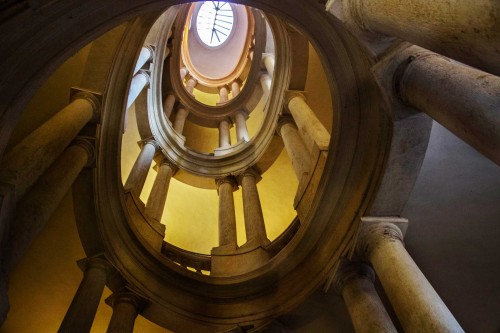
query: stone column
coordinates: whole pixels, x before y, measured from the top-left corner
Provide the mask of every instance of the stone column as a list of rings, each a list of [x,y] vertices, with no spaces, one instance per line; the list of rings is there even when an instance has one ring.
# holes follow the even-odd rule
[[[165,99],[163,105],[163,111],[165,115],[166,119],[169,119],[171,115],[176,99],[175,95],[173,93],[169,93]]]
[[[407,104],[426,113],[435,120],[490,159],[500,166],[500,78],[470,67],[452,61],[439,55],[419,48],[416,53],[401,65],[403,70],[401,76],[397,77],[397,88],[403,101]]]
[[[173,125],[174,130],[181,134],[183,133],[183,129],[188,115],[189,115],[189,111],[182,107],[180,107],[177,111]]]
[[[149,84],[150,78],[150,77],[147,71],[141,69],[138,72],[133,78],[131,82],[126,106],[127,111],[130,107],[135,101],[144,88]]]
[[[316,116],[312,109],[309,107],[303,94],[298,92],[290,92],[288,95],[287,105],[289,110],[293,117],[294,121],[307,147],[311,153],[314,146],[318,147],[321,150],[327,150],[329,145],[330,135],[323,125]]]
[[[222,148],[226,148],[230,146],[231,146],[230,137],[230,124],[228,120],[222,120],[219,124],[219,147]]]
[[[269,75],[272,77],[274,73],[275,61],[275,59],[274,54],[264,54],[262,59],[265,67]]]
[[[80,261],[78,266],[83,267],[84,275],[81,283],[76,293],[59,329],[58,333],[89,333],[105,286],[108,274],[112,271],[112,267],[105,259],[97,258],[88,258]]]
[[[165,158],[164,158],[158,166],[158,170],[156,178],[151,191],[149,195],[148,200],[145,207],[145,214],[149,217],[160,223],[163,213],[168,192],[168,190],[171,178],[175,169],[175,165]]]
[[[143,47],[142,47],[133,73],[134,75],[148,62],[152,60],[154,55],[154,50],[152,46],[147,45]]]
[[[197,81],[193,78],[189,78],[186,84],[186,89],[192,96],[195,87],[197,83]]]
[[[228,91],[227,87],[224,86],[219,89],[219,103],[226,103],[228,100]]]
[[[79,138],[73,142],[37,181],[23,198],[17,203],[15,221],[10,227],[9,238],[9,249],[5,259],[6,266],[9,270],[16,266],[19,261],[24,255],[46,224],[84,167],[94,162],[94,149],[93,144],[89,139]]]
[[[312,158],[304,143],[292,118],[284,116],[279,119],[277,132],[282,137],[287,153],[291,160],[293,168],[299,181],[301,180],[303,176],[309,174],[311,171],[311,164]]]
[[[133,191],[138,197],[142,191],[145,182],[152,162],[155,155],[159,148],[158,144],[153,139],[149,139],[144,141],[142,146],[141,151],[130,173],[124,186],[126,191]]]
[[[133,333],[134,326],[136,318],[144,305],[145,301],[143,298],[132,292],[128,291],[121,291],[120,293],[114,294],[107,299],[106,303],[110,304],[113,308],[113,313],[110,322],[108,326],[107,333]]]
[[[342,296],[345,302],[352,321],[354,328],[357,333],[398,333],[389,316],[376,291],[374,285],[375,275],[372,269],[368,265],[361,263],[351,263],[346,261],[342,261],[338,270],[334,281],[336,292]]]
[[[246,117],[247,119],[245,112],[240,110],[241,111],[237,111],[234,115],[234,121],[236,126],[236,130],[237,142],[245,141],[248,142],[249,140],[249,136],[246,124]]]
[[[188,73],[188,70],[184,67],[183,66],[180,70],[180,75],[181,81],[183,81]]]
[[[81,129],[94,117],[97,118],[100,107],[100,102],[93,94],[85,92],[80,92],[73,96],[72,102],[25,138],[4,156],[0,169],[0,181],[10,184],[15,185],[15,201],[17,201],[25,194],[28,189],[45,171],[64,150],[76,136]]]
[[[240,83],[236,80],[232,82],[231,85],[232,98],[234,98],[238,95],[239,95],[241,89],[240,87]]]
[[[245,227],[247,243],[254,240],[261,245],[267,245],[269,242],[267,235],[259,196],[256,184],[260,177],[255,171],[250,169],[239,175],[239,180],[242,190],[244,213]]]
[[[238,188],[235,180],[231,177],[224,177],[226,178],[217,179],[216,182],[219,198],[219,246],[230,246],[237,247],[237,239],[236,222],[233,192]]]
[[[348,10],[354,19],[361,28],[397,37],[459,61],[500,76],[500,66],[498,50],[500,37],[500,29],[498,29],[498,23],[500,19],[500,2],[488,0],[464,1],[440,1],[414,0],[410,2],[403,0],[365,0],[361,1],[345,1],[350,8]]]
[[[263,94],[269,94],[270,92],[272,81],[271,76],[267,74],[263,74],[260,76],[260,80],[263,92],[265,93]]]
[[[405,332],[464,332],[456,320],[405,249],[402,241],[403,237],[401,230],[394,224],[389,221],[403,219],[376,217],[362,218],[362,224],[356,247],[360,256],[371,263],[402,325]]]

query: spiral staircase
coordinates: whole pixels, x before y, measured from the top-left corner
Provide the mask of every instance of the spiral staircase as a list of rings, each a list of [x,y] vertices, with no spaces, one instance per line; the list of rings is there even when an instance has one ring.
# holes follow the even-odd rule
[[[352,321],[340,330],[361,332],[434,331],[462,332],[463,314],[456,319],[404,247],[409,220],[402,217],[412,204],[412,191],[419,191],[419,175],[424,174],[434,146],[428,146],[434,119],[486,157],[490,177],[498,173],[500,138],[498,114],[500,81],[497,57],[500,31],[484,20],[498,21],[498,5],[423,3],[413,12],[433,11],[428,23],[438,37],[411,30],[422,21],[402,4],[371,0],[363,4],[356,1],[332,1],[327,4],[259,1],[241,3],[211,2],[89,3],[72,5],[57,1],[45,4],[12,3],[1,9],[6,21],[0,27],[10,32],[31,17],[34,22],[12,36],[2,35],[7,70],[2,83],[16,74],[15,83],[1,85],[5,109],[0,122],[3,158],[1,164],[2,312],[7,313],[6,283],[23,266],[71,188],[74,216],[85,258],[77,261],[84,277],[58,323],[59,332],[86,332],[103,329],[96,314],[105,287],[113,293],[104,301],[113,309],[107,332],[132,332],[139,317],[174,332],[291,332],[284,319],[321,291],[340,294],[345,304],[336,319],[349,314]],[[36,95],[14,130],[19,115],[42,81],[67,60],[53,75],[54,81],[71,85],[69,103],[36,120]],[[211,43],[201,35],[204,5],[210,7]],[[38,46],[45,50],[26,67],[7,65],[28,63],[24,50]],[[53,36],[34,32],[52,19],[50,27],[69,26]],[[460,13],[467,7],[482,8],[468,24],[462,23]],[[230,23],[217,29],[217,14],[224,20],[230,10]],[[395,12],[408,19],[405,23],[391,21]],[[69,65],[79,78],[63,76]],[[14,53],[13,43],[20,36],[24,37]],[[18,325],[7,319],[5,328],[14,329]],[[439,20],[447,10],[454,19]],[[436,40],[449,42],[444,49]],[[47,97],[42,87],[37,96]],[[483,52],[468,52],[469,46]]]

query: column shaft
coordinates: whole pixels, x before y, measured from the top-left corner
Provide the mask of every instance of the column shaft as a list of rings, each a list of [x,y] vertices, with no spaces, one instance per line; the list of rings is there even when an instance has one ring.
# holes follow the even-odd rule
[[[225,87],[221,87],[219,90],[219,103],[226,103],[228,100],[228,89]]]
[[[500,165],[500,111],[500,78],[461,64],[450,61],[438,55],[426,51],[417,55],[407,66],[401,78],[399,86],[402,99],[408,104],[426,113],[456,135],[496,163]]]
[[[234,181],[227,179],[223,179],[217,181],[219,198],[219,246],[232,245],[236,247],[237,245],[237,239],[236,222],[234,200],[233,193],[235,185]]]
[[[186,68],[184,67],[180,69],[180,76],[182,82],[185,78],[188,72]]]
[[[143,46],[141,50],[135,67],[134,70],[134,76],[148,61],[152,60],[153,56],[153,50],[151,47]]]
[[[187,80],[186,86],[186,90],[191,94],[193,94],[194,89],[197,83],[197,81],[195,79],[191,78]]]
[[[280,124],[279,129],[279,133],[282,138],[287,152],[291,160],[293,168],[299,181],[301,180],[304,175],[308,175],[311,171],[311,158],[310,154],[305,145],[299,133],[297,128],[293,122],[285,120]]]
[[[16,216],[15,223],[10,227],[9,240],[10,248],[8,252],[8,256],[4,259],[9,270],[16,266],[19,261],[24,255],[32,243],[43,229],[57,207],[68,191],[83,168],[87,164],[89,157],[89,150],[80,145],[76,144],[66,149],[61,155],[38,180],[30,190],[18,203],[16,209]]]
[[[464,332],[456,320],[405,249],[401,241],[402,237],[401,233],[395,225],[387,223],[382,223],[365,227],[360,236],[358,247],[371,263],[402,325],[405,332]]]
[[[270,92],[272,80],[269,74],[263,74],[260,76],[260,80],[263,92],[265,93],[263,94],[269,94]]]
[[[173,125],[174,130],[175,130],[180,134],[182,134],[186,119],[189,114],[189,110],[188,112],[185,108],[179,108],[177,111]]]
[[[255,239],[263,245],[269,242],[267,237],[263,215],[256,183],[256,175],[252,172],[245,172],[240,177],[242,192],[244,211],[245,228],[247,241],[248,242]]]
[[[360,25],[366,29],[397,37],[459,61],[484,70],[500,76],[499,48],[500,32],[498,25],[500,18],[500,2],[488,0],[464,1],[440,1],[414,0],[410,2],[405,0],[364,0],[362,1],[350,1],[351,11]]]
[[[235,98],[238,94],[239,96],[240,90],[240,85],[238,81],[233,81],[231,84],[232,99],[233,98]]]
[[[139,297],[130,292],[124,292],[116,295],[112,295],[113,313],[110,322],[108,326],[107,333],[133,333],[135,321],[137,316],[139,312],[140,302],[141,302]]]
[[[337,274],[336,288],[337,292],[341,294],[345,302],[356,332],[357,333],[398,333],[392,322],[376,291],[373,283],[375,277],[373,271],[369,266],[359,263],[347,263],[343,262]]]
[[[171,94],[167,94],[169,95],[165,98],[163,105],[163,111],[165,115],[166,118],[169,119],[171,115],[174,105],[176,100],[175,95]]]
[[[275,58],[273,54],[267,54],[263,56],[263,59],[264,65],[269,75],[272,77],[274,73],[275,62]]]
[[[230,140],[230,128],[229,121],[225,120],[222,120],[219,124],[219,147],[221,148],[225,148],[230,146],[231,145]]]
[[[249,136],[246,124],[246,119],[244,113],[240,111],[238,111],[234,116],[235,121],[236,129],[237,142],[245,141],[249,141]]]
[[[144,88],[148,85],[149,81],[149,75],[144,71],[140,70],[133,78],[131,82],[127,101],[126,109],[128,110],[130,107],[135,101]]]
[[[18,144],[9,152],[6,154],[0,167],[1,181],[11,184],[15,186],[16,202],[25,194],[28,189],[64,150],[88,121],[93,117],[93,113],[97,111],[98,105],[88,99],[82,98],[77,98],[66,107],[60,111]]]
[[[124,186],[125,190],[134,191],[138,197],[141,193],[150,167],[158,148],[157,144],[152,140],[150,140],[145,142],[137,159],[130,173]]]
[[[299,95],[296,95],[291,97],[288,102],[288,107],[296,125],[310,152],[315,144],[320,149],[328,149],[330,139],[330,135],[323,125],[316,116],[312,109],[307,104],[303,96]]]
[[[58,333],[89,333],[104,289],[108,273],[111,268],[107,262],[103,259],[94,258],[90,258],[86,264],[82,281],[76,293],[59,329]]]
[[[156,221],[161,223],[161,218],[163,214],[164,209],[168,192],[169,186],[173,172],[173,165],[168,162],[169,161],[165,161],[158,166],[158,172],[150,194],[147,201],[145,209],[145,214]]]

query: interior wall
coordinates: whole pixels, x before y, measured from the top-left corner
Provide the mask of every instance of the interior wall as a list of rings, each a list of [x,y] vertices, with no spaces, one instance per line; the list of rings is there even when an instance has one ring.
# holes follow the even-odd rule
[[[403,217],[409,218],[410,224],[405,240],[406,247],[414,259],[466,332],[498,332],[500,328],[499,304],[500,294],[500,246],[500,168],[468,145],[456,137],[438,123],[434,122],[427,153],[414,189],[403,212]]]

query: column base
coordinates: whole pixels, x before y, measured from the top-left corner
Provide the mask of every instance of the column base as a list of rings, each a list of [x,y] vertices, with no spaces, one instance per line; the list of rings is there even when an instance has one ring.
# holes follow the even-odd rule
[[[227,245],[213,248],[211,252],[212,259],[211,264],[211,276],[220,277],[229,277],[244,274],[254,270],[260,267],[270,259],[270,256],[259,240],[252,240],[239,248],[237,248],[233,245]]]

